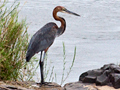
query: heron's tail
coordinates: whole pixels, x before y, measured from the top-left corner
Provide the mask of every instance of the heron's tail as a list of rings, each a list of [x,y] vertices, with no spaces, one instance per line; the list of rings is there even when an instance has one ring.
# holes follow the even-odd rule
[[[26,57],[26,62],[29,62],[32,57],[33,55],[34,57],[34,53],[27,52]]]
[[[26,62],[29,62],[31,58],[30,56],[26,56]]]

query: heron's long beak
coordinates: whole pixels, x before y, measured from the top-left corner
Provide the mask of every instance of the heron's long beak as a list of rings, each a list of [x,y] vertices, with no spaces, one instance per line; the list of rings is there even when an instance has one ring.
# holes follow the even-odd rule
[[[77,16],[81,16],[80,15],[73,12],[66,9],[62,12],[64,12],[70,14]]]

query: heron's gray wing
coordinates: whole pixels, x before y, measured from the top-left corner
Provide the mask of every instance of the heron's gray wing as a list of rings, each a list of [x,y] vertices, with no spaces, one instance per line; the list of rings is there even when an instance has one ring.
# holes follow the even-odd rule
[[[35,33],[31,39],[29,44],[27,53],[26,58],[29,57],[31,57],[29,59],[36,53],[37,53],[46,49],[47,48],[49,48],[52,44],[53,43],[56,36],[57,29],[55,28],[57,27],[56,24],[52,23],[49,23],[47,24]]]

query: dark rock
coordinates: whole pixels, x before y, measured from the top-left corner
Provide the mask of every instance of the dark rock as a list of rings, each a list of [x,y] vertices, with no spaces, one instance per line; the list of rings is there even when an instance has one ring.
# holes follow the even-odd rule
[[[105,84],[109,83],[109,79],[106,74],[106,73],[101,74],[103,75],[97,76],[96,83],[96,85],[107,85]]]
[[[108,78],[111,72],[110,68],[109,70],[106,70],[103,72]]]
[[[109,70],[111,65],[116,65],[112,63],[110,64],[106,64],[102,67],[100,68],[103,70]]]
[[[115,73],[120,73],[120,67],[117,65],[111,65],[110,67],[114,74]]]
[[[114,71],[116,73],[120,73],[120,68],[115,68]]]
[[[93,76],[98,76],[102,74],[103,72],[103,70],[99,69],[93,69],[95,70],[91,70],[88,74],[88,75]]]
[[[79,81],[83,81],[86,76],[88,76],[88,72],[85,72],[81,74],[79,78]]]
[[[95,83],[96,77],[102,74],[103,70],[97,69],[93,69],[95,70],[90,70],[80,75],[79,81],[81,81],[91,83]],[[88,79],[88,80],[87,81],[87,79]]]
[[[120,74],[114,73],[113,72],[110,76],[110,80],[114,88],[118,89],[119,87],[120,89]]]
[[[96,77],[94,76],[87,76],[81,81],[84,83],[95,83],[96,81]]]
[[[107,85],[111,86],[111,85],[115,88],[120,88],[120,66],[118,65],[116,65],[112,63],[113,64],[107,64],[102,67],[99,69],[90,70],[80,75],[79,80],[80,81],[82,81],[84,83],[96,83],[96,85]]]

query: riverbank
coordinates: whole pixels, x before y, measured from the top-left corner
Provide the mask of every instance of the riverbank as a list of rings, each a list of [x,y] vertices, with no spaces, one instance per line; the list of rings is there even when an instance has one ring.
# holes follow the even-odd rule
[[[74,82],[70,83],[65,83],[63,87],[60,85],[56,83],[52,82],[46,82],[45,85],[41,85],[40,83],[32,82],[27,82],[23,81],[25,82],[15,81],[0,81],[0,90],[120,90],[120,66],[118,65],[116,65],[112,63],[113,64],[109,63],[111,64],[106,64],[98,69],[89,70],[81,74],[79,78],[79,81]]]
[[[5,81],[7,82],[0,81],[0,90],[120,90],[120,89],[116,89],[112,87],[108,86],[96,86],[95,84],[91,84],[79,82],[68,83],[66,84],[62,87],[59,85],[55,83],[51,83],[51,84],[45,86],[39,87],[39,85],[34,82],[21,82],[15,81],[17,82],[13,81]]]

